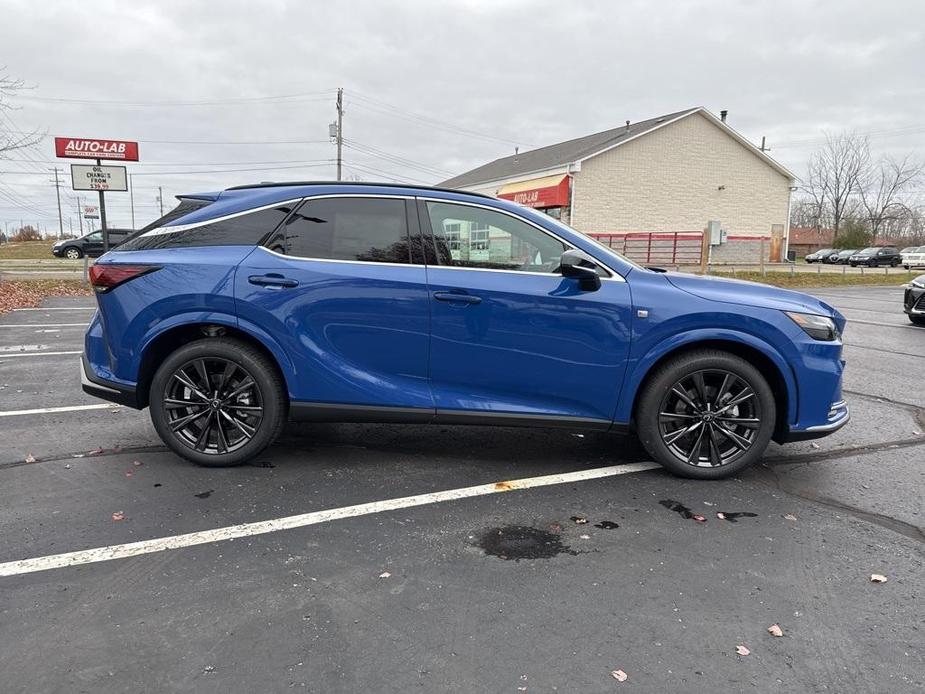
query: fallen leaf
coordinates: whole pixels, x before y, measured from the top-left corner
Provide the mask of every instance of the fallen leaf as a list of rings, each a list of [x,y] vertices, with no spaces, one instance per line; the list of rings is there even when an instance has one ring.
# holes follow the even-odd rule
[[[391,573],[387,571],[383,572],[379,575],[380,580],[381,579],[385,579],[391,577]]]
[[[750,653],[750,651],[746,646],[742,645],[737,645],[736,650],[737,654],[744,656],[748,656]]]
[[[724,520],[725,518],[725,514],[722,512],[717,512],[716,515],[718,519]]]
[[[130,471],[125,471],[125,473],[124,473],[127,478],[131,478],[133,475],[134,474]]]
[[[706,522],[706,518],[703,516],[699,514],[692,514],[692,519],[698,522]]]
[[[562,529],[561,525],[558,523],[554,523],[549,526],[549,527],[552,532],[556,533],[560,533]]]
[[[612,670],[611,673],[612,677],[619,682],[623,682],[627,680],[628,676],[624,671],[620,670]]]
[[[122,511],[117,511],[112,514],[112,520],[115,521],[120,521],[124,520],[124,512]]]
[[[580,516],[573,516],[569,518],[577,524],[587,524],[588,522],[587,518]]]
[[[88,451],[87,455],[94,456],[102,454],[105,450],[101,447]]]
[[[884,583],[888,580],[885,575],[877,574],[871,574],[870,581],[876,583]]]
[[[785,519],[791,521],[796,521],[798,520],[796,516],[788,513],[788,514],[783,515]]]
[[[36,458],[30,453],[25,457],[24,462],[27,463],[34,463],[36,462]]]
[[[777,637],[782,637],[783,633],[781,627],[777,624],[772,624],[767,630],[772,636]]]
[[[820,444],[819,444],[815,442],[811,442],[811,447],[815,449],[817,449],[821,448]]]
[[[135,460],[137,461],[133,461],[133,465],[137,467],[143,465],[143,463],[139,461]]]
[[[586,540],[590,539],[590,535],[584,534],[583,534],[579,536],[580,538],[581,539]]]

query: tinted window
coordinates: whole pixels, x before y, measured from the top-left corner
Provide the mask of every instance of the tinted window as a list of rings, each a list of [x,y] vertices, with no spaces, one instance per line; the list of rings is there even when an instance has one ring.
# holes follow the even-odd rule
[[[87,235],[83,238],[87,241],[92,242],[102,241],[102,231],[98,231]]]
[[[119,251],[185,247],[231,245],[258,245],[274,231],[292,210],[292,206],[282,205],[236,216],[180,231],[160,234],[156,229],[152,235],[141,235],[130,238],[119,246]],[[161,231],[167,232],[168,226]]]
[[[567,248],[563,243],[530,224],[505,214],[482,208],[447,203],[427,202],[427,210],[434,236],[438,259],[441,264],[451,266],[539,272],[554,272],[558,267],[560,256]]]
[[[306,258],[354,261],[410,263],[405,206],[404,199],[354,198],[345,197],[307,200],[265,244],[269,249],[282,254]]]

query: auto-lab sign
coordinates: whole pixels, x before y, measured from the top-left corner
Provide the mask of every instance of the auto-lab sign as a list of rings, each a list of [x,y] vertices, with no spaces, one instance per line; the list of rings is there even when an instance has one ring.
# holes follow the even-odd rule
[[[55,137],[56,156],[68,158],[103,159],[111,160],[134,161],[139,161],[138,142],[100,139]]]

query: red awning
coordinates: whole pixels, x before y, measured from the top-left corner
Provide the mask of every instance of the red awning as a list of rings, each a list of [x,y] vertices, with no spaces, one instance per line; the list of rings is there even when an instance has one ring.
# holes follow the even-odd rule
[[[498,192],[498,197],[531,207],[539,208],[563,207],[569,205],[570,187],[570,176],[562,174],[504,185]]]

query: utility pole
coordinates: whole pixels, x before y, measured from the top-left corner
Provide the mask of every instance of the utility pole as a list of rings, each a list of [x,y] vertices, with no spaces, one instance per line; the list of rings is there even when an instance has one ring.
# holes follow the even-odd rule
[[[59,233],[58,238],[59,240],[63,238],[63,224],[61,208],[60,189],[60,184],[58,175],[60,170],[56,167],[53,170],[55,177],[55,182],[58,212],[59,226]]]
[[[160,206],[160,216],[163,216],[164,212],[163,211],[163,201],[162,186],[158,186],[158,195],[157,200]]]
[[[133,181],[133,174],[128,174],[128,184],[130,195],[131,220],[131,224],[133,231],[135,228],[135,215],[134,204]]]
[[[337,181],[342,181],[342,149],[343,139],[342,134],[343,112],[343,88],[338,88],[336,105],[337,111],[336,141],[337,151]]]
[[[83,237],[83,229],[82,218],[83,220],[82,211],[81,201],[79,195],[77,195],[77,212],[79,224],[80,236]]]

